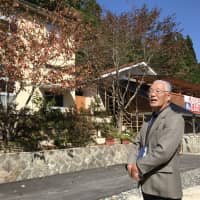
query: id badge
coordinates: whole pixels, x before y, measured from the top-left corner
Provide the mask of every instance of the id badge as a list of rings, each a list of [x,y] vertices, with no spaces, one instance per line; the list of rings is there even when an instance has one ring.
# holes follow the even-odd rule
[[[138,159],[145,157],[143,156],[146,156],[147,152],[147,146],[143,146],[145,147],[141,147],[140,150],[139,148]]]

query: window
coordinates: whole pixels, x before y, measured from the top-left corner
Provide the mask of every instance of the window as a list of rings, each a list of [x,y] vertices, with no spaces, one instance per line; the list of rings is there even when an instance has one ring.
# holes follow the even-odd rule
[[[51,106],[58,107],[62,107],[64,106],[63,99],[63,95],[61,94],[57,95],[59,94],[55,94],[50,92],[45,92],[44,95],[45,101],[48,103],[53,103],[53,105]]]
[[[75,92],[76,95],[79,96],[84,96],[83,93],[82,89],[78,88],[77,88]]]
[[[15,96],[15,94],[13,93],[0,92],[0,104],[4,105],[3,106],[3,107],[7,107],[8,104],[13,102],[13,100]]]
[[[16,33],[17,31],[17,24],[16,20],[3,16],[0,16],[0,31],[6,32],[7,34],[7,32],[12,33]]]
[[[9,82],[8,79],[4,78],[6,77],[1,77],[0,80],[0,102],[5,108],[8,104],[9,103],[13,102],[15,96],[14,89],[14,82]]]
[[[55,25],[50,24],[46,24],[46,36],[50,37],[52,35],[50,34],[55,34],[55,37],[58,39],[60,37],[59,28]]]

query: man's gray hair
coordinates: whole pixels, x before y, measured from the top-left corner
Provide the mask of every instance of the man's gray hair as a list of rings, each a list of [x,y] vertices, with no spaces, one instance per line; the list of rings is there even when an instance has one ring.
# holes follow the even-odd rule
[[[170,92],[172,91],[172,87],[171,83],[165,80],[156,80],[152,83],[159,82],[161,82],[165,84],[166,88],[167,91]]]

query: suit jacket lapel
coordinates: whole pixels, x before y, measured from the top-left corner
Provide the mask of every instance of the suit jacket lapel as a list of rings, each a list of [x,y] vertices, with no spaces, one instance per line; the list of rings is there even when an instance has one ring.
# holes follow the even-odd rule
[[[157,117],[152,125],[150,129],[147,138],[148,136],[147,141],[147,145],[149,141],[149,137],[150,139],[153,135],[153,134],[157,128],[158,128],[160,123],[161,123],[162,119],[166,117],[167,112],[169,112],[170,107],[169,106],[161,112]]]
[[[147,134],[149,121],[151,119],[147,118],[149,119],[145,120],[141,129],[141,136],[142,140],[141,143],[142,141],[142,146],[146,145],[145,144],[145,139]]]

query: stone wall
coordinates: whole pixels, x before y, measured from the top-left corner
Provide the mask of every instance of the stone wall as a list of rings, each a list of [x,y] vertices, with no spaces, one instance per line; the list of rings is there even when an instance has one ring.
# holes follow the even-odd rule
[[[200,134],[185,134],[183,138],[182,147],[182,152],[185,153],[200,153]]]
[[[130,145],[115,144],[117,145],[109,145],[95,146],[83,148],[75,148],[59,150],[52,150],[37,152],[8,153],[4,153],[0,154],[0,183],[10,182],[40,177],[77,171],[81,170],[120,164],[126,163],[127,159],[128,150]]]
[[[110,145],[94,146],[83,148],[75,148],[59,150],[52,150],[37,152],[8,153],[0,153],[0,183],[10,182],[40,177],[71,172],[79,171],[79,170],[103,167],[125,163],[126,163],[129,149],[130,145],[117,144],[115,145]],[[182,153],[200,153],[200,134],[188,134],[184,135],[182,149]]]

